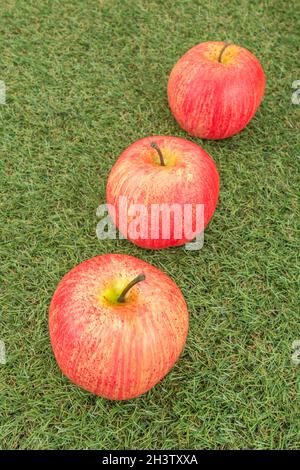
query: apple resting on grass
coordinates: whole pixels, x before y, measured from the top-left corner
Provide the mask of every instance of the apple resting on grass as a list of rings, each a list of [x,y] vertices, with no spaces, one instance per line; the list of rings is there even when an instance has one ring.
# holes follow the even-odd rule
[[[192,48],[183,55],[175,65],[170,75],[168,86],[168,97],[171,110],[175,118],[181,127],[192,135],[207,139],[222,139],[232,136],[242,130],[255,114],[263,98],[265,86],[265,76],[262,66],[253,54],[246,49],[228,42],[204,42]]]
[[[117,254],[110,254],[92,258],[78,265],[62,278],[53,296],[49,313],[49,326],[51,342],[56,359],[62,371],[72,382],[93,393],[109,399],[122,400],[133,398],[147,392],[165,376],[177,360],[184,346],[188,329],[188,313],[185,301],[178,287],[168,276],[149,264],[132,256]]]
[[[112,218],[122,235],[143,248],[158,249],[181,245],[191,241],[205,228],[215,211],[219,190],[219,175],[213,160],[201,147],[185,139],[167,136],[154,136],[141,139],[128,147],[120,156],[113,167],[109,176],[107,186],[107,197],[108,209]],[[198,227],[197,218],[197,212],[198,206],[204,209],[204,214],[202,226]],[[132,210],[135,205],[140,205],[136,219]],[[134,223],[138,219],[142,220],[141,225],[136,231]],[[126,200],[127,208],[120,207]]]

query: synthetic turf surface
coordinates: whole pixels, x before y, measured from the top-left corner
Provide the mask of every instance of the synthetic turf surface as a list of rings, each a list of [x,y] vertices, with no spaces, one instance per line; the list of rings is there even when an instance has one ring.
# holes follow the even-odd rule
[[[291,104],[292,82],[299,79],[299,27],[298,2],[266,1],[114,1],[3,1],[1,7],[0,80],[6,81],[7,103],[0,106],[1,282],[0,337],[6,344],[7,364],[0,366],[0,447],[4,449],[117,449],[254,448],[290,449],[299,447],[299,386],[300,366],[291,364],[292,342],[300,339],[298,266],[299,240],[299,106]],[[99,241],[95,235],[97,206],[105,201],[105,185],[110,168],[123,149],[142,136],[161,134],[189,137],[178,126],[170,114],[166,94],[167,79],[173,64],[190,47],[202,41],[227,39],[247,47],[259,58],[268,77],[265,98],[257,114],[245,130],[231,139],[217,142],[192,139],[212,155],[220,172],[221,190],[218,208],[205,234],[204,248],[196,253],[180,248],[156,252],[145,251],[126,241]],[[74,265],[92,256],[110,252],[127,253],[141,258],[162,269],[176,281],[184,293],[190,312],[190,330],[186,347],[180,360],[166,379],[143,397],[127,402],[111,402],[95,397],[71,384],[59,371],[51,351],[47,326],[47,311],[51,297],[60,278]]]

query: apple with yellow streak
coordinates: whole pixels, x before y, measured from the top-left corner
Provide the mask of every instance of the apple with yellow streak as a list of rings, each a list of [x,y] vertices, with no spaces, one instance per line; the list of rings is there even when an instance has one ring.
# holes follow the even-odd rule
[[[57,361],[62,371],[72,382],[93,393],[112,400],[124,400],[138,396],[148,391],[166,375],[178,358],[184,346],[188,329],[188,313],[186,303],[180,290],[168,276],[146,262],[128,255],[109,254],[94,257],[73,268],[60,282],[52,299],[49,312],[49,328],[52,347]]]
[[[251,52],[244,48],[229,42],[214,41],[201,43],[192,48],[183,55],[175,65],[170,75],[168,85],[168,97],[171,110],[175,118],[181,127],[192,135],[207,139],[222,139],[232,136],[242,130],[254,116],[263,98],[265,86],[265,75],[261,64]]]
[[[153,136],[141,139],[132,144],[123,152],[114,165],[108,178],[106,194],[108,206],[112,219],[125,237],[141,247],[151,249],[160,249],[184,244],[190,241],[203,231],[210,220],[215,210],[218,198],[219,188],[219,175],[213,160],[201,147],[194,143],[185,139],[168,136]],[[129,209],[135,205],[141,205],[145,210],[146,230],[132,230],[131,224],[135,221]],[[174,216],[174,212],[170,212],[169,225],[169,231],[163,230],[166,219],[162,211],[154,223],[153,210],[155,205],[161,207],[166,206],[170,208],[175,207],[179,208],[179,220]],[[126,198],[128,209],[126,224],[121,223],[121,219],[124,215],[120,206],[121,197]],[[203,226],[197,227],[197,205],[204,209]],[[188,226],[184,211],[188,204],[191,208],[191,217]],[[182,226],[182,230],[178,230],[178,226]]]

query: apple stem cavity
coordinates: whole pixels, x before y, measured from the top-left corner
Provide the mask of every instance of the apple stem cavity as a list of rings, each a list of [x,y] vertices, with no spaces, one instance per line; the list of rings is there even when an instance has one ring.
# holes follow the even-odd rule
[[[225,50],[229,45],[232,45],[232,42],[228,41],[224,41],[224,45],[220,52],[218,59],[218,62],[221,63],[222,63],[222,57]]]
[[[135,285],[139,282],[140,282],[146,279],[146,276],[142,273],[136,277],[126,286],[117,300],[120,303],[124,303],[125,301],[125,297],[129,290]]]
[[[156,142],[152,142],[151,145],[151,147],[155,149],[157,152],[159,156],[160,160],[160,162],[161,166],[165,166],[165,164],[164,160],[163,155],[160,148],[159,147]]]

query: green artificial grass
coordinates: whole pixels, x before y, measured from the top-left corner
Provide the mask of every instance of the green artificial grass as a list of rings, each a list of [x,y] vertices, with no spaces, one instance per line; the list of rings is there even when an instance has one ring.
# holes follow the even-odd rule
[[[300,105],[292,105],[292,81],[299,79],[299,19],[297,1],[192,1],[184,0],[24,1],[2,0],[1,7],[0,79],[6,83],[7,103],[0,105],[1,275],[0,339],[5,342],[8,363],[0,365],[0,448],[5,449],[268,449],[299,449],[299,386],[300,366],[291,364],[292,342],[300,339],[298,250],[299,246],[299,140]],[[90,257],[109,252],[127,253],[144,259],[170,275],[183,291],[190,313],[190,328],[187,344],[180,360],[164,380],[144,396],[127,402],[111,402],[94,396],[70,383],[61,373],[54,359],[49,341],[47,319],[49,302],[60,278],[76,264]],[[123,149],[140,137],[161,134],[185,137],[201,145],[215,159],[221,178],[220,200],[215,214],[206,231],[203,250],[193,252],[180,248],[154,252],[143,250],[125,240],[98,240],[95,233],[97,205],[105,202],[105,185],[110,168]],[[258,113],[244,131],[229,140],[214,142],[191,138],[178,127],[168,108],[166,86],[170,70],[179,57],[192,46],[202,41],[227,39],[249,48],[262,62],[267,78],[266,94]]]

